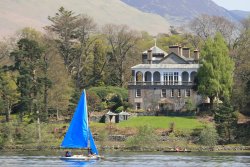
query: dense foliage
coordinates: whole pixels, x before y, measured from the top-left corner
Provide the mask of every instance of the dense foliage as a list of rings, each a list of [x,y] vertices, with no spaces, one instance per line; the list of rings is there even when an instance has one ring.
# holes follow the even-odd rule
[[[214,117],[218,132],[222,143],[231,143],[236,140],[234,140],[236,136],[237,132],[237,114],[232,107],[229,106],[231,105],[227,105],[223,104],[225,105],[220,105],[216,110],[215,115]]]
[[[76,14],[61,7],[55,15],[48,17],[50,24],[43,33],[31,28],[24,28],[15,37],[0,41],[0,111],[6,122],[19,120],[14,123],[16,127],[27,118],[29,124],[35,122],[39,125],[34,128],[38,131],[38,138],[42,141],[43,128],[39,126],[41,122],[46,122],[58,120],[65,120],[71,117],[79,97],[83,89],[87,89],[89,112],[108,110],[119,113],[123,110],[129,110],[128,95],[126,88],[127,84],[131,79],[131,67],[141,62],[141,52],[153,46],[155,42],[154,37],[145,32],[139,32],[131,29],[125,25],[115,25],[111,24],[99,27],[90,16]],[[243,21],[241,26],[236,30],[232,23],[221,17],[202,16],[197,18],[193,25],[193,34],[172,29],[170,34],[157,34],[157,46],[167,51],[169,45],[177,44],[194,49],[201,48],[201,67],[198,72],[197,84],[199,93],[205,97],[209,97],[212,105],[216,102],[225,104],[217,106],[213,111],[218,132],[223,141],[229,143],[236,137],[235,130],[237,122],[235,110],[250,115],[249,107],[250,91],[250,41],[250,18]],[[9,130],[0,135],[0,143],[13,137],[8,135],[13,126],[7,122],[6,126],[10,126]],[[11,121],[10,115],[15,112],[19,117]],[[192,110],[192,103],[187,103],[187,109]],[[136,121],[135,126],[148,123]],[[144,130],[148,132],[149,128],[141,128],[143,137]]]
[[[104,87],[100,86],[102,87],[93,87],[89,89],[88,90],[88,96],[87,96],[89,104],[93,111],[96,111],[95,108],[101,110],[109,109],[110,110],[114,112],[122,112],[120,111],[125,110],[129,107],[129,103],[127,102],[128,98],[128,92],[126,89],[112,86],[108,86]]]
[[[198,92],[201,94],[210,98],[211,107],[213,107],[213,103],[215,102],[215,98],[218,98],[224,102],[229,102],[230,100],[232,90],[233,80],[233,76],[234,64],[233,60],[229,57],[229,54],[228,49],[224,40],[221,34],[217,33],[213,40],[210,38],[207,40],[203,48],[201,53],[203,57],[201,64],[202,62],[202,64],[198,71]]]
[[[129,137],[126,142],[126,145],[129,147],[148,147],[153,145],[157,143],[157,135],[154,134],[153,129],[153,128],[147,125],[143,126],[138,127],[138,134],[134,136]]]
[[[199,138],[200,136],[200,144],[207,146],[210,146],[208,147],[212,148],[216,145],[217,145],[219,137],[218,138],[218,134],[215,127],[213,126],[205,126],[205,127],[201,132]]]

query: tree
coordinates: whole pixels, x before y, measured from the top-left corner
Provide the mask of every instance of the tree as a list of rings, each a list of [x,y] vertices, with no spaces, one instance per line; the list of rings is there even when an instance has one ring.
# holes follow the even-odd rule
[[[98,36],[94,36],[94,34],[96,30],[96,25],[92,18],[86,15],[81,15],[77,20],[77,26],[73,38],[77,40],[77,43],[75,49],[76,50],[75,54],[75,58],[73,61],[73,66],[74,70],[72,71],[76,74],[73,76],[75,79],[77,88],[82,88],[89,84],[88,83],[87,76],[91,74],[86,73],[89,69],[89,65],[91,62],[91,56],[93,51],[93,47],[95,43],[95,41],[99,38]]]
[[[5,72],[1,71],[0,74],[0,96],[2,100],[3,104],[3,110],[5,110],[6,122],[9,122],[10,120],[10,115],[12,111],[13,104],[17,103],[19,97],[19,93],[17,91],[17,86],[15,82],[11,76],[10,72]]]
[[[243,28],[237,42],[235,44],[234,49],[232,52],[232,56],[235,62],[235,72],[234,79],[233,98],[233,102],[235,107],[239,110],[243,112],[245,109],[245,114],[247,111],[250,115],[250,113],[247,109],[247,105],[249,105],[250,98],[250,94],[248,89],[247,88],[247,84],[250,83],[250,53],[250,18],[243,20]]]
[[[119,86],[124,86],[125,84],[125,77],[124,75],[126,71],[126,67],[125,66],[127,62],[128,56],[129,51],[134,47],[135,47],[140,38],[140,36],[138,32],[129,29],[129,27],[125,25],[117,25],[109,24],[105,26],[104,25],[103,31],[109,44],[110,48],[110,55],[111,57],[109,63],[110,73],[110,77],[111,75],[115,78],[115,82],[112,84],[116,84]]]
[[[48,93],[48,102],[49,108],[55,109],[56,113],[56,119],[59,120],[61,115],[67,115],[69,114],[62,111],[68,111],[69,101],[71,95],[73,91],[73,84],[71,78],[68,73],[65,67],[63,60],[59,54],[56,50],[50,52],[49,57],[50,68],[48,70],[48,75],[51,81],[51,88]]]
[[[44,105],[48,104],[47,105],[48,109],[51,109],[56,111],[56,116],[57,120],[59,119],[61,114],[64,114],[62,111],[68,111],[68,108],[70,96],[73,90],[73,84],[71,78],[68,73],[67,69],[65,67],[64,61],[56,47],[56,43],[54,40],[53,36],[50,35],[52,34],[46,34],[44,37],[44,41],[45,47],[46,49],[44,55],[43,53],[43,58],[45,58],[46,62],[43,67],[47,67],[48,68],[43,68],[46,73],[43,72],[42,79],[43,77],[45,82],[44,85]],[[49,88],[46,92],[46,87]],[[47,111],[44,112],[48,115]],[[45,91],[46,93],[47,91],[47,97],[46,95]],[[46,106],[45,109],[46,110]]]
[[[214,119],[216,124],[217,129],[220,136],[226,143],[231,143],[233,138],[235,137],[237,126],[237,114],[231,106],[227,104],[223,104],[225,105],[220,105],[217,109],[216,107]]]
[[[88,110],[89,113],[96,111],[100,108],[101,101],[99,97],[93,92],[89,91],[88,93],[87,91],[87,97],[89,109]]]
[[[52,23],[52,25],[51,26],[47,26],[46,29],[56,33],[58,38],[57,40],[58,44],[59,51],[62,56],[64,60],[64,62],[69,72],[73,68],[72,65],[72,59],[74,59],[74,43],[72,38],[75,34],[76,33],[77,21],[78,16],[73,13],[72,11],[68,11],[61,7],[55,15],[54,17],[49,16],[48,18]]]
[[[39,31],[38,31],[35,29],[30,27],[26,27],[17,32],[16,36],[18,37],[17,39],[19,40],[25,38],[31,40],[33,40],[39,43],[39,45],[42,45],[43,43],[43,34]]]
[[[233,81],[233,77],[234,63],[230,57],[229,58],[229,54],[228,49],[224,40],[221,34],[217,33],[213,40],[209,38],[208,39],[205,44],[203,49],[202,49],[201,53],[203,57],[202,64],[198,71],[198,92],[204,96],[208,96],[210,99],[211,108],[213,109],[213,104],[215,97],[217,97],[225,102],[230,100],[231,94],[231,93]]]
[[[2,62],[2,58],[3,59],[9,55],[9,49],[7,48],[9,48],[7,43],[3,42],[0,42],[0,59]]]
[[[91,75],[88,73],[90,66],[91,60],[91,56],[93,51],[93,47],[95,42],[98,38],[98,36],[94,36],[96,29],[96,25],[92,18],[86,15],[75,15],[72,11],[68,11],[61,7],[54,17],[49,17],[49,19],[52,23],[52,25],[47,27],[48,30],[55,32],[58,36],[58,45],[59,45],[58,49],[64,60],[64,62],[70,74],[75,81],[76,85],[76,88],[80,90],[88,85],[88,75]]]
[[[13,58],[14,58],[15,62],[13,69],[17,71],[18,75],[17,80],[18,90],[20,93],[20,121],[22,121],[23,116],[25,112],[29,111],[30,116],[32,115],[34,120],[37,119],[37,127],[38,141],[42,140],[41,139],[40,116],[42,108],[41,92],[43,84],[43,79],[38,74],[41,69],[42,63],[42,56],[43,50],[36,41],[27,39],[28,38],[23,38],[18,41],[18,49],[10,53]]]
[[[23,112],[28,111],[31,113],[37,112],[39,109],[40,104],[39,103],[39,94],[41,90],[42,85],[41,84],[41,79],[37,74],[37,73],[40,69],[41,61],[42,49],[39,47],[37,42],[32,40],[26,39],[20,39],[18,42],[18,49],[12,52],[11,51],[11,56],[14,58],[15,62],[13,69],[17,71],[18,72],[17,81],[18,90],[20,93],[20,102],[21,106],[20,111],[21,120],[22,120]]]
[[[93,49],[93,60],[92,64],[93,64],[92,70],[92,74],[90,77],[88,85],[97,86],[102,86],[103,76],[105,72],[105,67],[107,66],[108,60],[107,49],[107,45],[105,45],[105,41],[104,40],[100,38],[99,40],[95,41],[95,43]]]
[[[10,38],[5,40],[0,41],[0,66],[2,67],[6,66],[5,67],[10,65],[14,62],[10,59],[10,52],[16,47],[16,43],[14,43],[14,39]]]
[[[250,28],[250,15],[248,18],[244,19],[241,21],[243,29],[242,30],[243,32],[249,30]]]
[[[234,43],[234,39],[235,41],[237,35],[237,31],[236,27],[233,22],[230,21],[223,17],[219,16],[211,16],[203,14],[193,19],[190,23],[190,27],[193,32],[198,36],[202,38],[204,41],[208,39],[209,37],[213,37],[215,36],[217,32],[221,33],[222,35],[229,45],[230,46]]]

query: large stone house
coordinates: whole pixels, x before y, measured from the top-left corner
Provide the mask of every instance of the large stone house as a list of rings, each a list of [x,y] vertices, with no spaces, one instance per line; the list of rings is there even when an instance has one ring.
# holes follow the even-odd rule
[[[142,63],[131,67],[132,71],[132,81],[128,83],[129,97],[129,101],[133,106],[134,110],[155,111],[182,111],[187,109],[187,105],[191,103],[194,107],[201,103],[201,98],[193,88],[195,84],[194,81],[197,71],[199,67],[199,51],[195,50],[191,54],[189,48],[183,48],[177,45],[171,46],[169,48],[169,53],[167,53],[155,45],[148,50],[142,53]]]

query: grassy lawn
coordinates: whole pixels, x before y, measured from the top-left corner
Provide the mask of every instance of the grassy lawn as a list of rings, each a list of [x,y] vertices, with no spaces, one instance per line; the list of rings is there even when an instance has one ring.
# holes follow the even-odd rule
[[[203,128],[201,127],[205,124],[202,123],[197,119],[193,117],[168,117],[164,116],[160,117],[150,116],[147,116],[143,117],[136,117],[132,118],[127,121],[124,121],[118,124],[118,127],[136,127],[146,125],[148,125],[154,128],[169,128],[170,124],[170,123],[174,122],[175,124],[175,128],[181,130],[189,130],[197,128]]]

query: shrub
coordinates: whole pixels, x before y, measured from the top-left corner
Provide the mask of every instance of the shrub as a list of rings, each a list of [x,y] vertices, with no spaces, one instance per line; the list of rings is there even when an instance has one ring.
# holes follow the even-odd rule
[[[185,105],[187,110],[187,111],[191,111],[195,110],[195,105],[190,98],[188,98]]]
[[[15,127],[12,122],[7,122],[9,123],[4,123],[1,125],[0,132],[2,140],[3,143],[12,144],[16,144],[14,143],[15,139]]]
[[[107,142],[108,138],[108,134],[106,130],[103,130],[98,133],[99,135],[98,136],[98,140],[100,144],[101,148],[103,148],[104,147],[106,142]]]
[[[135,146],[139,147],[143,147],[153,145],[157,143],[158,139],[157,135],[154,132],[152,127],[145,125],[147,126],[144,126],[138,127],[138,134],[137,134],[134,136],[129,137],[126,141],[126,146],[131,147],[135,147]]]
[[[101,106],[100,104],[101,102],[100,98],[93,92],[87,92],[87,96],[89,111],[96,111],[100,110]]]
[[[218,142],[218,134],[215,127],[213,126],[205,126],[205,128],[201,131],[200,136],[200,144],[211,147],[215,146]]]
[[[169,134],[168,138],[169,140],[169,144],[173,147],[175,148],[177,144],[177,139],[178,139],[175,134],[175,132],[174,134],[173,132]]]
[[[123,111],[125,109],[123,108],[125,107],[122,106],[118,107],[115,111],[115,113],[119,113]]]
[[[105,86],[101,87],[93,87],[88,90],[89,91],[94,92],[97,96],[98,94],[99,98],[103,100],[104,101],[105,101],[109,94],[113,94],[118,95],[123,99],[127,99],[128,97],[128,93],[127,89],[118,87],[108,86],[104,87]]]
[[[106,103],[106,105],[100,105],[100,109],[104,109],[103,107],[105,106],[112,111],[116,111],[117,108],[121,106],[123,106],[128,109],[129,105],[126,101],[128,98],[128,93],[127,89],[116,87],[110,86],[106,86],[108,87],[93,87],[88,90],[88,91],[90,94],[94,94],[98,96],[101,101]]]

